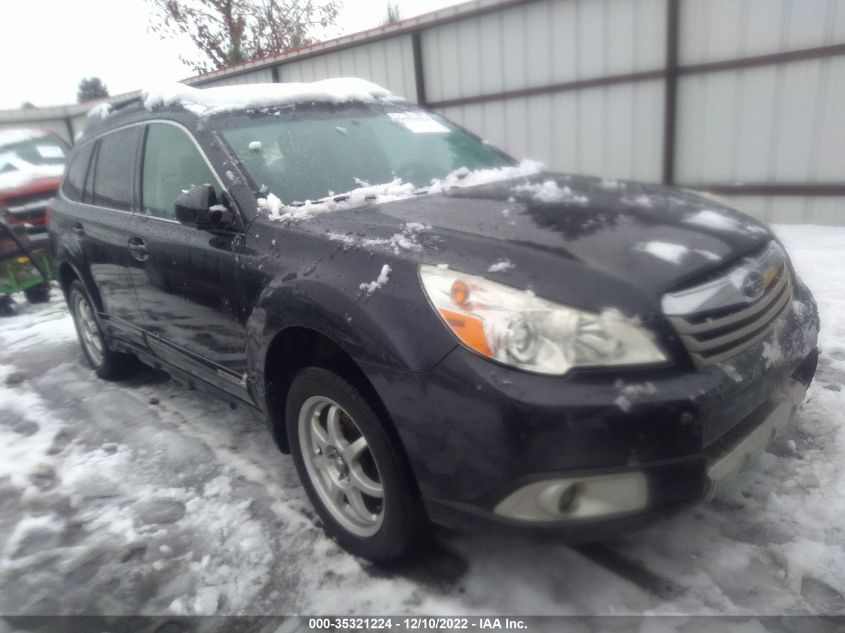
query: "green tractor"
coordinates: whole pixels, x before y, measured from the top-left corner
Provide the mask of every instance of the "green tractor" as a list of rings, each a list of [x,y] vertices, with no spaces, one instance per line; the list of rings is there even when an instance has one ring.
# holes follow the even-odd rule
[[[0,213],[0,316],[7,316],[15,314],[13,293],[22,292],[30,303],[43,303],[49,301],[50,283],[52,276],[52,268],[45,248],[34,246],[30,241],[23,225],[10,225]]]

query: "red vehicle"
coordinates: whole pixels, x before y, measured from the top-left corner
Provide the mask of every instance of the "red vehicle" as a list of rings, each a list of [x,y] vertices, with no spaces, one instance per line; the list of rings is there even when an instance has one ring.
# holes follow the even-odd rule
[[[31,240],[37,244],[46,239],[46,210],[49,202],[57,192],[69,148],[61,138],[49,131],[37,129],[0,130],[0,205],[7,208],[7,220],[10,225],[24,225]]]

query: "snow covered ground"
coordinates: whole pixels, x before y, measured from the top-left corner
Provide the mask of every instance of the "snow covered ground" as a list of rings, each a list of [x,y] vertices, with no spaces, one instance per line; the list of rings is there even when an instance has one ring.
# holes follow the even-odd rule
[[[68,312],[59,297],[43,307],[22,303],[20,315],[0,321],[0,614],[328,613],[699,614],[845,614],[845,228],[784,226],[777,229],[821,305],[823,354],[816,380],[794,425],[714,502],[691,509],[627,537],[589,547],[571,548],[555,542],[443,532],[425,555],[386,572],[350,557],[322,534],[289,459],[274,448],[260,420],[243,409],[234,410],[148,370],[129,382],[105,383],[84,366]]]

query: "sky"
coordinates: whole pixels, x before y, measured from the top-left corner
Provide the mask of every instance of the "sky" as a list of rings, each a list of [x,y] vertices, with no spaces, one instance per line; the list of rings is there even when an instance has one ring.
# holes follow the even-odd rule
[[[163,40],[148,31],[151,13],[149,0],[2,0],[3,17],[0,23],[0,109],[18,108],[25,100],[41,106],[75,103],[78,83],[83,77],[99,76],[113,95],[138,89],[146,85],[187,78],[195,73],[179,60],[180,53],[190,55],[193,49],[190,41]],[[329,36],[349,34],[377,26],[387,17],[386,0],[345,0],[336,24]],[[405,18],[455,4],[460,0],[397,0],[401,17]]]

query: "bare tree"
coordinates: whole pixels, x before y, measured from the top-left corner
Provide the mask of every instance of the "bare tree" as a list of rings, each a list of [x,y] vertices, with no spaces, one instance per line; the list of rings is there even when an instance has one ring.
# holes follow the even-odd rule
[[[388,0],[387,5],[387,16],[382,25],[388,25],[393,24],[401,20],[400,9],[398,3],[396,5]]]
[[[203,57],[199,60],[180,55],[181,60],[198,72],[205,72],[309,44],[314,41],[312,35],[315,29],[328,27],[334,23],[340,6],[339,0],[326,0],[319,2],[312,0],[148,0],[154,7],[155,13],[150,29],[164,38],[188,35]]]

